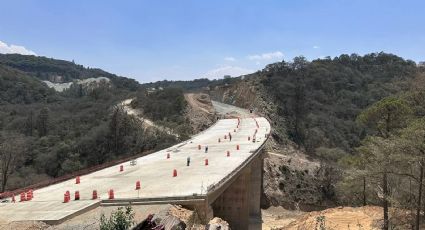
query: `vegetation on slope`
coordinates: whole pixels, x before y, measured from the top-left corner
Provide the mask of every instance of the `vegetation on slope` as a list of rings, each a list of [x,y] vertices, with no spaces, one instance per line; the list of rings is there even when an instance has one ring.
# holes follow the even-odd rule
[[[360,141],[364,136],[364,129],[355,122],[356,116],[366,107],[383,98],[408,89],[410,79],[414,78],[417,71],[415,63],[411,61],[407,61],[394,55],[379,53],[362,56],[354,55],[342,55],[333,59],[328,58],[315,60],[310,63],[301,57],[296,57],[292,63],[282,62],[268,66],[260,74],[263,83],[279,108],[278,114],[285,118],[289,138],[299,145],[304,147],[309,153],[317,153],[318,148],[322,147],[329,148],[338,148],[344,151],[352,152],[353,147],[358,146]]]
[[[154,91],[144,90],[139,91],[136,98],[132,103],[133,107],[141,110],[144,116],[149,119],[162,126],[168,127],[180,136],[180,139],[187,139],[192,132],[192,130],[185,114],[187,106],[187,103],[184,96],[184,91],[180,88],[171,87],[167,88],[160,88]]]
[[[160,131],[148,132],[144,129],[139,120],[129,116],[120,108],[116,106],[123,100],[133,97],[140,86],[136,81],[115,76],[100,70],[90,69],[69,62],[41,57],[14,55],[0,55],[0,171],[1,191],[22,187],[47,179],[120,158],[142,153],[143,151],[166,147],[176,142],[176,138]],[[75,84],[69,89],[60,93],[49,88],[39,80],[51,79],[80,79],[99,76],[111,78],[111,83],[85,88]]]

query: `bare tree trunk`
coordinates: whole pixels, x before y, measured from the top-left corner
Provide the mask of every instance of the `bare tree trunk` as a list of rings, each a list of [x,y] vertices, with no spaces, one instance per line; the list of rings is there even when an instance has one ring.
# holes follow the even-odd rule
[[[388,173],[384,172],[383,177],[383,203],[384,221],[383,230],[387,230],[389,229],[389,225],[388,208],[388,190],[387,174]]]
[[[5,191],[8,178],[9,169],[12,159],[12,155],[10,154],[8,154],[8,158],[6,153],[2,159],[3,162],[2,163],[1,169],[2,177],[1,189],[0,191],[3,193]]]
[[[366,177],[363,177],[363,206],[366,206],[367,205],[366,192]]]
[[[420,170],[419,185],[418,198],[416,210],[416,220],[415,229],[418,230],[419,230],[420,226],[420,215],[421,207],[422,191],[423,181],[424,169],[423,160],[421,160],[420,165]]]

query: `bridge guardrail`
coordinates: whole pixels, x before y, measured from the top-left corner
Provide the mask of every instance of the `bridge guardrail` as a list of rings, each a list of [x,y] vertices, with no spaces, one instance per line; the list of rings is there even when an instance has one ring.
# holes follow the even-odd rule
[[[16,195],[27,191],[31,189],[33,190],[45,187],[54,184],[69,180],[77,176],[87,175],[87,174],[113,166],[122,163],[138,158],[142,156],[148,155],[155,151],[150,150],[139,154],[123,158],[97,165],[87,168],[68,174],[55,178],[43,181],[21,188],[9,191],[5,191],[4,193],[0,193],[0,199],[11,197],[12,195]]]

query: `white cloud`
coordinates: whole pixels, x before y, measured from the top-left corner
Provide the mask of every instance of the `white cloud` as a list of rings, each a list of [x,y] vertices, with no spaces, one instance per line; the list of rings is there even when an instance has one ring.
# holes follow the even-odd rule
[[[279,59],[283,57],[284,56],[282,52],[278,51],[273,52],[267,53],[253,55],[249,55],[247,58],[250,60],[266,60]]]
[[[229,76],[235,77],[251,73],[256,72],[253,70],[235,66],[223,66],[225,67],[220,67],[216,69],[211,70],[201,76],[203,77],[211,79],[216,79],[221,78],[226,75],[231,75]]]
[[[312,49],[319,49],[320,47],[316,45],[312,47],[314,48]]]
[[[233,57],[225,57],[224,60],[227,61],[231,61],[232,62],[237,60]]]
[[[16,45],[12,44],[9,45],[1,41],[0,42],[0,53],[5,54],[9,54],[13,53],[25,55],[36,55],[36,53],[32,51],[27,49],[23,46]]]

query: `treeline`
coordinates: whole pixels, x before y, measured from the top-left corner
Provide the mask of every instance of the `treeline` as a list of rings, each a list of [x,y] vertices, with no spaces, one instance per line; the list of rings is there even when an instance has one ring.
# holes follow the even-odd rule
[[[217,86],[220,86],[224,84],[231,84],[239,82],[242,78],[240,77],[222,77],[224,78],[209,80],[211,79],[203,78],[187,81],[172,81],[166,80],[142,84],[142,87],[150,89],[155,88],[155,89],[162,88],[179,88],[184,90],[185,91],[202,91],[210,89],[212,89]]]
[[[71,82],[77,79],[85,79],[90,78],[105,77],[110,79],[117,89],[121,89],[125,91],[135,91],[141,86],[133,79],[118,76],[96,68],[91,68],[76,64],[73,62],[37,56],[13,54],[0,54],[0,65],[6,66],[25,72],[27,75],[32,76],[41,80],[47,80],[51,81],[59,76],[63,82]]]

